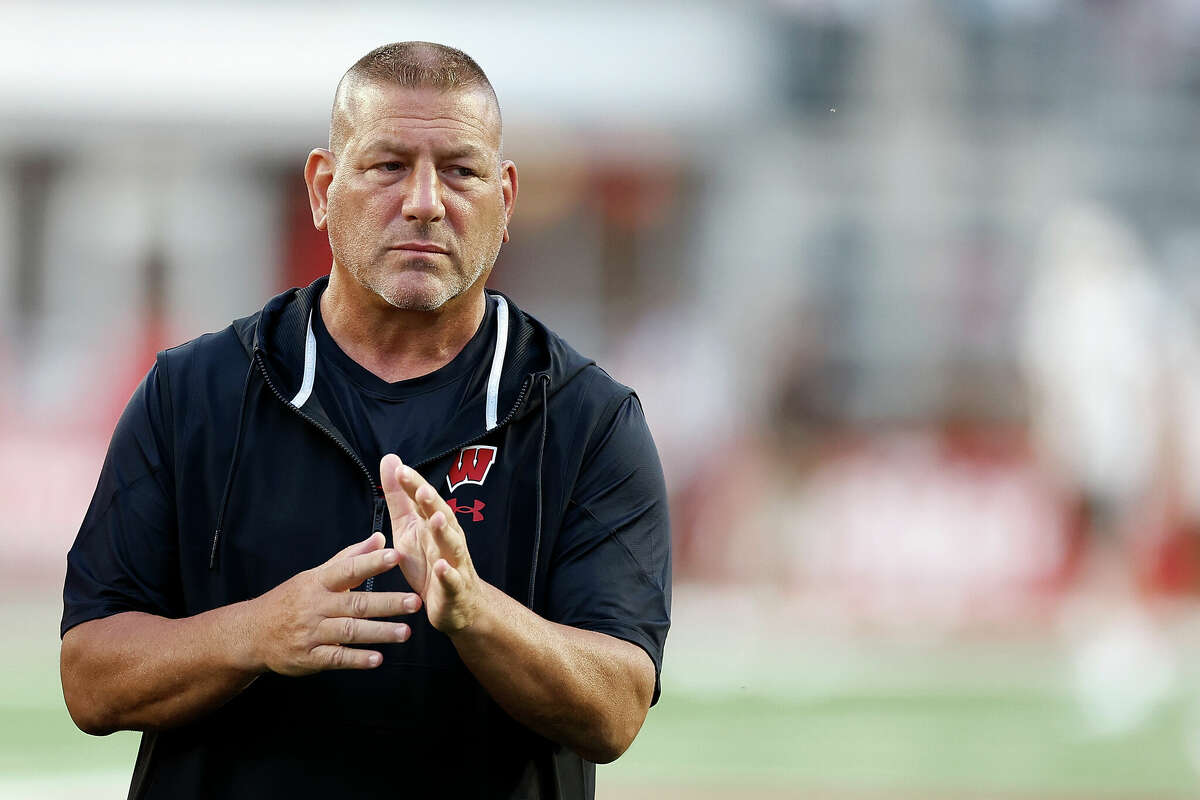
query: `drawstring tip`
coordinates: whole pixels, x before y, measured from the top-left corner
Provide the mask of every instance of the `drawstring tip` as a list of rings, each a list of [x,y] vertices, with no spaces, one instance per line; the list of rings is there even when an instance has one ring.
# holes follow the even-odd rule
[[[217,549],[221,531],[218,527],[214,532],[211,549],[210,551],[209,568],[211,570],[215,568]]]

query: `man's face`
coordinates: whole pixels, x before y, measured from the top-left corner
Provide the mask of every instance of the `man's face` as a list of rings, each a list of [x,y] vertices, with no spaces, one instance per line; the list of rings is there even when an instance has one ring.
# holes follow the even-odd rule
[[[355,88],[346,107],[347,136],[335,158],[326,196],[325,217],[335,264],[345,268],[361,285],[398,309],[434,311],[486,277],[504,241],[515,189],[515,166],[499,160],[500,119],[488,93],[475,89],[448,92],[367,84]]]

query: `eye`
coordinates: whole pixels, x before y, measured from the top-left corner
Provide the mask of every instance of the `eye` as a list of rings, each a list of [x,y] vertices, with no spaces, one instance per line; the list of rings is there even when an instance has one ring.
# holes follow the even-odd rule
[[[451,167],[451,171],[456,177],[465,178],[474,177],[478,174],[473,169],[463,166]]]
[[[382,170],[389,172],[399,171],[402,167],[401,162],[391,161],[379,165]]]

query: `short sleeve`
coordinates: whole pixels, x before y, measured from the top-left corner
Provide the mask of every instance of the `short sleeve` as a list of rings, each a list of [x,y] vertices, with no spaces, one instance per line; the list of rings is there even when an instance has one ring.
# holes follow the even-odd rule
[[[64,590],[64,611],[59,635],[83,622],[127,611],[140,611],[169,617],[178,605],[179,589],[175,528],[176,522],[169,430],[170,406],[164,367],[157,363],[139,385],[117,423],[92,500],[68,556]]]
[[[669,625],[671,588],[670,534],[665,484],[658,455],[636,396],[629,395],[621,402],[608,422],[600,426],[586,449],[580,475],[573,490],[555,550],[548,580],[548,617],[556,622],[617,637],[642,647],[652,659],[655,669],[654,703],[659,697],[663,650]]]

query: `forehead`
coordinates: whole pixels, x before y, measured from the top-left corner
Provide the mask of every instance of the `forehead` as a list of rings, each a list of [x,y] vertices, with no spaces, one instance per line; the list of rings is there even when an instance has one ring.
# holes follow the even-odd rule
[[[377,143],[429,140],[471,144],[498,149],[500,144],[500,119],[498,110],[489,93],[479,88],[446,91],[375,84],[362,84],[349,90],[344,109],[348,129],[347,146],[353,149],[361,149]]]

